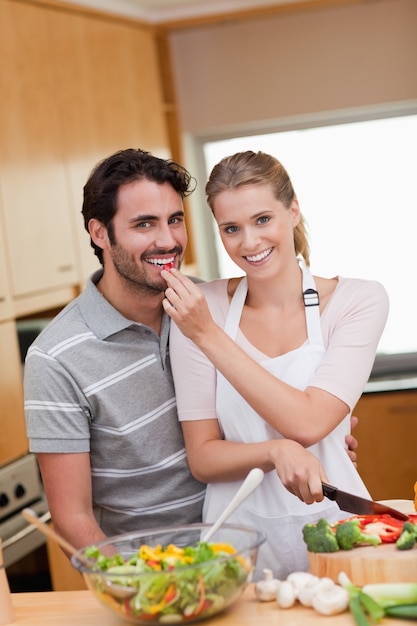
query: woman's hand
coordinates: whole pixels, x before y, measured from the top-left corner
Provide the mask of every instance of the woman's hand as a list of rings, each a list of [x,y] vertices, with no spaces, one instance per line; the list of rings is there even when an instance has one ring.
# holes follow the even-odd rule
[[[325,471],[319,459],[300,444],[292,440],[280,438],[250,443],[245,443],[224,439],[217,418],[210,419],[183,421],[182,426],[189,465],[194,477],[204,483],[215,483],[242,480],[253,467],[259,467],[266,473],[276,471],[279,479],[287,490],[307,504],[323,501],[322,482],[329,482]]]
[[[314,502],[319,502],[323,500],[322,482],[328,482],[325,471],[319,459],[301,445],[294,441],[286,439],[280,439],[275,441],[270,454],[278,475],[282,483],[288,491],[295,495],[301,500],[307,504],[311,504]]]
[[[164,309],[180,329],[183,334],[199,346],[199,339],[206,339],[211,327],[215,328],[216,326],[211,315],[206,299],[204,295],[195,283],[175,269],[168,271],[164,270],[160,273],[166,281],[168,286],[165,292],[165,298],[162,303]]]

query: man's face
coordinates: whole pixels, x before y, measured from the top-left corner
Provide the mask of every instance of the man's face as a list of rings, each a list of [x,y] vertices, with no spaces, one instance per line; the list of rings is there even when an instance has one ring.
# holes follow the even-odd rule
[[[161,271],[166,264],[179,268],[183,259],[187,240],[182,199],[169,183],[158,184],[147,180],[140,180],[123,185],[119,191],[117,201],[117,210],[113,220],[113,237],[104,253],[105,268],[112,264],[116,274],[121,280],[124,286],[131,290],[143,292],[160,292],[166,290],[166,282],[161,276]]]

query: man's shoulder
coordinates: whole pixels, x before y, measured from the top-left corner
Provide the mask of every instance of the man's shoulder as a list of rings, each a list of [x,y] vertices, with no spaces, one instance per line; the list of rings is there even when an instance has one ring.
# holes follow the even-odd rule
[[[46,326],[34,341],[31,347],[36,345],[39,349],[47,351],[59,342],[76,334],[89,331],[89,330],[79,310],[79,300],[84,296],[81,294],[62,309]]]

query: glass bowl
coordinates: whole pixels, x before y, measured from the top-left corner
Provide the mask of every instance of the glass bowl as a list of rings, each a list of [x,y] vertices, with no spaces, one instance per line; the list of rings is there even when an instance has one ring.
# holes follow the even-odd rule
[[[119,535],[83,549],[71,557],[72,565],[82,573],[88,587],[103,605],[127,620],[141,624],[178,624],[197,621],[216,615],[236,601],[251,578],[255,566],[259,546],[265,541],[265,535],[256,529],[246,526],[224,524],[209,540],[209,549],[201,545],[212,524],[194,524],[153,529]],[[194,553],[188,549],[195,545],[199,546],[197,561],[193,562]]]

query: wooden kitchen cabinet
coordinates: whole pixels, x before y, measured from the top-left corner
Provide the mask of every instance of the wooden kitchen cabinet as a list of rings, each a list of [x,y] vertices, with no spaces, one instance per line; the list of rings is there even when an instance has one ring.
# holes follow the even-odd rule
[[[144,149],[164,158],[171,157],[163,109],[163,100],[157,61],[157,51],[152,30],[148,27],[135,22],[116,20],[111,21],[77,13],[47,11],[47,17],[51,48],[50,62],[54,73],[55,97],[60,111],[66,112],[62,122],[63,153],[67,174],[77,246],[77,255],[80,261],[81,280],[85,281],[99,263],[93,253],[88,235],[85,230],[81,212],[83,196],[83,187],[93,167],[104,158],[118,150],[132,147]]]
[[[19,308],[19,301],[29,296],[76,285],[77,277],[73,227],[71,222],[68,189],[62,151],[60,121],[55,95],[57,88],[51,68],[50,34],[44,12],[33,6],[12,2],[0,2],[0,56],[2,60],[0,76],[0,137],[0,185],[2,197],[6,246],[12,294],[17,304],[17,313],[26,313],[25,306]],[[67,291],[67,297],[73,294]]]
[[[164,158],[171,157],[155,37],[152,27],[133,21],[112,19],[80,10],[64,10],[32,3],[0,0],[0,55],[2,60],[0,74],[0,186],[3,204],[6,260],[9,267],[11,292],[17,317],[63,305],[77,295],[76,290],[83,287],[87,278],[100,265],[92,251],[81,213],[84,184],[96,163],[117,150],[129,147],[141,147]]]
[[[24,455],[28,452],[23,404],[22,372],[19,348],[15,322],[13,320],[0,323],[0,467]]]
[[[13,318],[13,308],[10,290],[8,272],[8,266],[6,261],[5,248],[5,240],[2,220],[1,203],[0,204],[0,322],[9,319]]]
[[[63,591],[82,590],[88,588],[81,573],[76,570],[71,564],[69,557],[66,556],[59,545],[54,541],[48,538],[47,543],[47,552],[52,588],[55,591]]]
[[[354,410],[354,414],[359,417],[359,423],[353,433],[359,442],[358,455],[358,470],[374,499],[414,499],[413,485],[417,480],[417,389],[412,390],[364,393]]]

